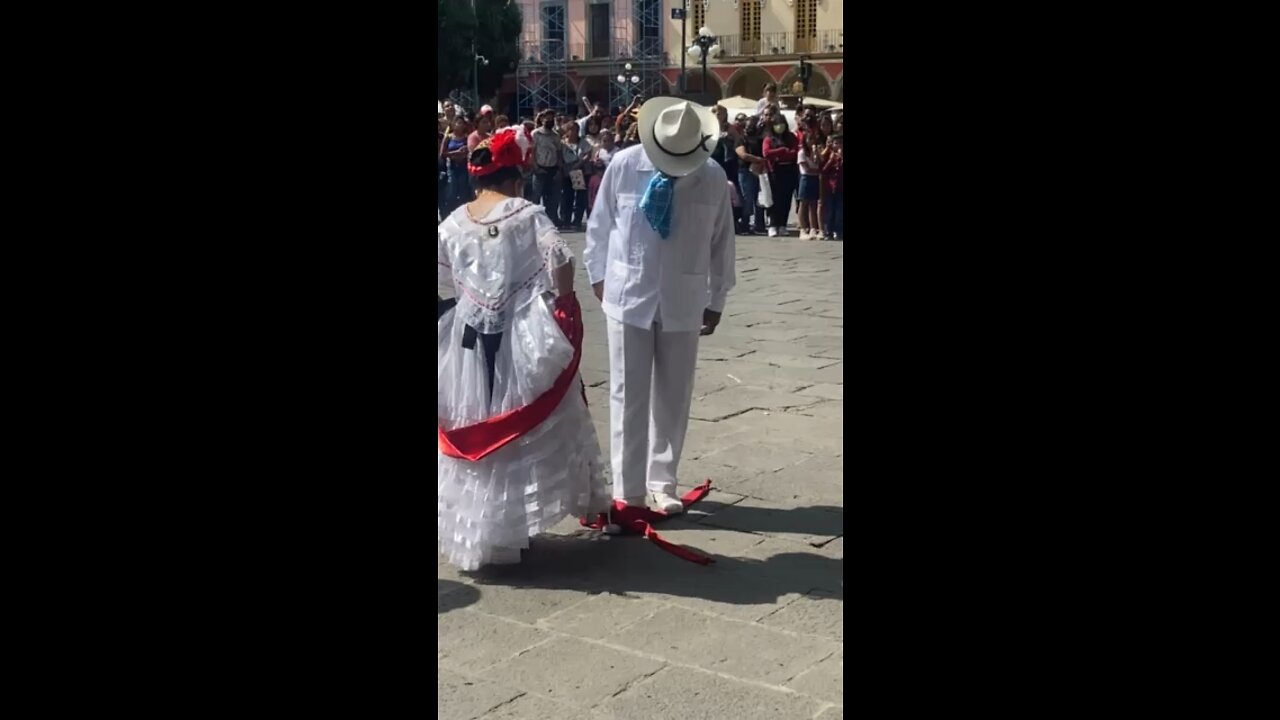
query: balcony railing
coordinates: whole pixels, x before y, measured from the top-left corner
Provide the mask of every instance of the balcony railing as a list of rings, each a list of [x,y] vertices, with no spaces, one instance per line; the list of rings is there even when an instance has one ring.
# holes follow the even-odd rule
[[[669,63],[668,53],[663,51],[647,38],[637,43],[611,41],[603,44],[583,43],[568,43],[558,40],[525,41],[521,43],[521,52],[520,63],[525,64],[546,64],[582,62],[602,62],[623,60],[639,62],[646,60],[656,63],[664,60]],[[642,55],[648,54],[642,59]]]
[[[755,57],[759,59],[775,55],[814,54],[843,54],[843,30],[823,30],[817,32],[815,37],[801,38],[789,32],[762,33],[759,38],[745,38],[740,35],[719,35],[718,40],[725,58]]]

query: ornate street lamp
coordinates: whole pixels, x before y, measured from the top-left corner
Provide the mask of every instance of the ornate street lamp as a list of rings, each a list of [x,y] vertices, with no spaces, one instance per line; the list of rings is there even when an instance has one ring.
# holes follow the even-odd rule
[[[629,105],[636,90],[641,83],[641,79],[638,75],[633,73],[633,68],[631,63],[626,63],[624,67],[624,72],[616,76],[616,81],[623,86],[627,93],[627,102]]]
[[[717,58],[721,53],[721,48],[717,42],[717,39],[706,26],[699,29],[698,37],[694,40],[694,44],[688,48],[688,55],[696,61],[700,60],[702,67],[702,79],[701,92],[704,94],[708,93],[707,84],[707,62],[709,58]]]

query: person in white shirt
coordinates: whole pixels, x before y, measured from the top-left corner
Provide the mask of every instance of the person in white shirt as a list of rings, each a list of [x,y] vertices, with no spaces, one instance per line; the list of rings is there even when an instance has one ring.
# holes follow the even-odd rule
[[[589,220],[584,260],[590,281],[607,318],[610,359],[611,440],[614,499],[642,507],[651,496],[657,509],[673,514],[684,509],[676,494],[679,463],[688,424],[699,336],[714,333],[734,282],[735,245],[733,213],[724,171],[710,158],[719,136],[719,122],[709,109],[677,98],[652,98],[641,107],[637,123],[641,144],[614,153],[604,173],[597,201]]]
[[[777,84],[773,82],[768,82],[763,89],[763,97],[758,100],[755,115],[760,116],[764,113],[765,108],[770,105],[778,103],[778,88]]]

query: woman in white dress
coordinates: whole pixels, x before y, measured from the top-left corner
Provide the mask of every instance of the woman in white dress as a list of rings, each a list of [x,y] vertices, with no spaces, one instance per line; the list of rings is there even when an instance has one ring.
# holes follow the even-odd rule
[[[470,156],[469,169],[479,191],[476,200],[458,208],[438,226],[438,276],[454,287],[456,304],[438,315],[438,549],[451,563],[467,571],[488,564],[517,563],[530,538],[570,516],[585,517],[610,507],[610,490],[578,370],[582,344],[581,311],[573,292],[573,257],[543,208],[522,199],[520,167],[528,156],[530,145],[523,131],[513,129],[486,140]]]

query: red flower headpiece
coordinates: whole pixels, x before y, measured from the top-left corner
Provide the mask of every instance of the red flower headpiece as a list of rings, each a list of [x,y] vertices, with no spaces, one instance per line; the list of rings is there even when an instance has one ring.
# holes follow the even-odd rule
[[[519,167],[523,165],[527,157],[526,148],[522,146],[519,135],[523,133],[523,128],[517,129],[513,127],[504,129],[482,142],[476,149],[489,148],[491,159],[488,163],[479,166],[468,163],[469,173],[474,176],[485,176],[505,167]]]

